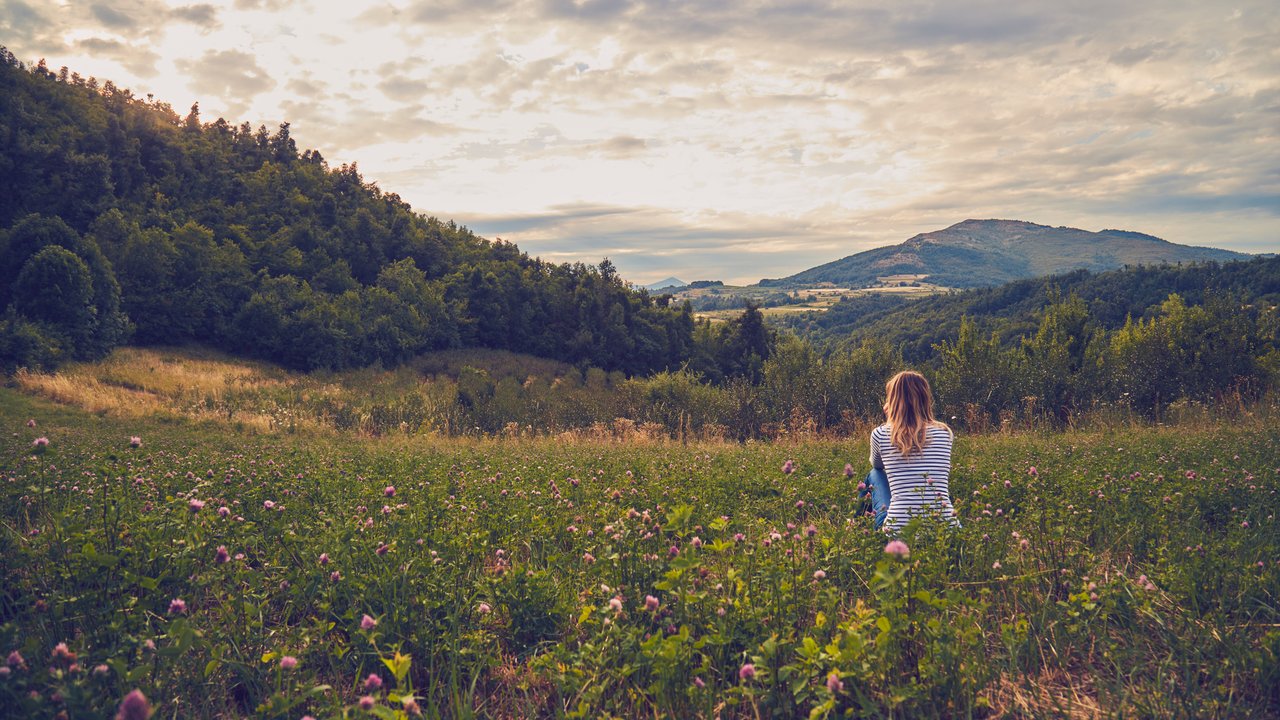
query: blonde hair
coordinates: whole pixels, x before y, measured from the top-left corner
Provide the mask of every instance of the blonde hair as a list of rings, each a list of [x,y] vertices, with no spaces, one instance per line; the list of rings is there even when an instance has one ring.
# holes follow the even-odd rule
[[[890,441],[905,457],[922,451],[927,443],[926,430],[932,426],[945,426],[934,418],[932,393],[928,382],[924,376],[914,371],[901,371],[886,382],[886,398],[884,409],[890,429]]]

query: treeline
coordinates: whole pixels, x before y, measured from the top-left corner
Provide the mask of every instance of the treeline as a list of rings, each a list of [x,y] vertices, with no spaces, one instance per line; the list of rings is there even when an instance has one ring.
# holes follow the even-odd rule
[[[958,428],[979,432],[1013,428],[1078,426],[1099,419],[1158,421],[1225,412],[1250,411],[1264,401],[1274,404],[1280,381],[1280,324],[1275,306],[1243,305],[1226,295],[1210,294],[1197,306],[1172,293],[1143,315],[1111,330],[1099,325],[1081,297],[1050,293],[1047,304],[1034,314],[1033,330],[1007,345],[999,332],[985,333],[965,317],[957,335],[938,344],[928,361],[907,363],[898,347],[877,338],[823,352],[801,337],[768,329],[755,306],[718,331],[700,324],[698,333],[724,332],[736,346],[730,352],[750,359],[725,374],[697,365],[698,357],[679,370],[632,378],[595,369],[532,376],[517,369],[464,366],[450,374],[434,374],[417,387],[388,399],[311,410],[322,423],[380,433],[402,431],[459,434],[535,434],[585,430],[595,435],[726,438],[740,440],[818,434],[846,435],[881,421],[885,379],[907,366],[923,371],[933,384],[940,417]],[[703,337],[698,347],[716,347]]]
[[[365,182],[354,164],[334,169],[314,150],[299,152],[285,122],[276,131],[201,119],[196,105],[182,118],[166,104],[137,98],[129,90],[40,64],[28,67],[0,48],[0,308],[0,363],[7,369],[53,367],[67,359],[95,359],[120,342],[178,344],[195,342],[301,369],[398,364],[424,351],[454,347],[498,347],[636,375],[678,367],[692,356],[694,324],[689,309],[629,288],[609,263],[556,265],[532,259],[507,242],[485,240],[454,223],[417,215],[398,196]]]

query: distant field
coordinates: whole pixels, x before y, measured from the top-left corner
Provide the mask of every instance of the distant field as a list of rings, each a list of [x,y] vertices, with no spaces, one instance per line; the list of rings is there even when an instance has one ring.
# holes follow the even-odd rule
[[[870,294],[882,294],[912,297],[922,297],[950,291],[951,289],[924,283],[911,279],[924,276],[892,276],[881,279],[881,284],[863,288],[833,288],[825,287],[796,289],[792,288],[782,289],[777,288],[731,287],[723,289],[719,296],[740,296],[760,303],[768,294],[784,291],[787,295],[814,299],[801,303],[764,307],[760,310],[766,315],[784,315],[806,312],[824,312],[844,298]],[[694,311],[695,317],[723,321],[742,315],[742,308]],[[676,300],[711,296],[705,288],[679,293]]]
[[[1280,712],[1280,537],[1275,515],[1280,484],[1280,429],[1258,426],[958,437],[951,490],[964,528],[946,533],[927,523],[904,532],[909,557],[892,557],[860,511],[845,464],[862,473],[866,440],[771,444],[608,443],[556,440],[493,441],[254,434],[213,418],[95,414],[0,388],[0,655],[10,658],[0,679],[0,705],[10,717],[111,717],[125,693],[138,688],[156,704],[156,717],[417,717],[670,717],[1273,717]],[[211,366],[181,382],[211,394],[223,383],[281,392],[268,369],[217,370]],[[150,370],[121,368],[115,388],[157,397],[182,397],[176,388],[137,381]]]

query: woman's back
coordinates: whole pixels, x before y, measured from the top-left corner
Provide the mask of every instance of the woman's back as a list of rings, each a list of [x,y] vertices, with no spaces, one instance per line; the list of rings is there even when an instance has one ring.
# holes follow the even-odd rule
[[[907,457],[890,441],[891,426],[887,423],[876,428],[871,435],[871,462],[874,467],[883,468],[887,476],[891,497],[885,522],[890,527],[903,525],[912,516],[938,513],[954,524],[958,524],[950,501],[949,482],[953,434],[945,425],[937,424],[925,429],[926,444],[922,450]]]

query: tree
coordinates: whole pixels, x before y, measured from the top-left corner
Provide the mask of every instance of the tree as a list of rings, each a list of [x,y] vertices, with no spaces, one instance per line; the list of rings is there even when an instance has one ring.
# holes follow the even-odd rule
[[[95,326],[95,312],[92,304],[94,295],[90,272],[82,260],[73,253],[57,245],[50,245],[39,251],[26,262],[13,285],[13,307],[19,315],[48,327],[58,337],[63,339],[75,357],[90,356]]]

